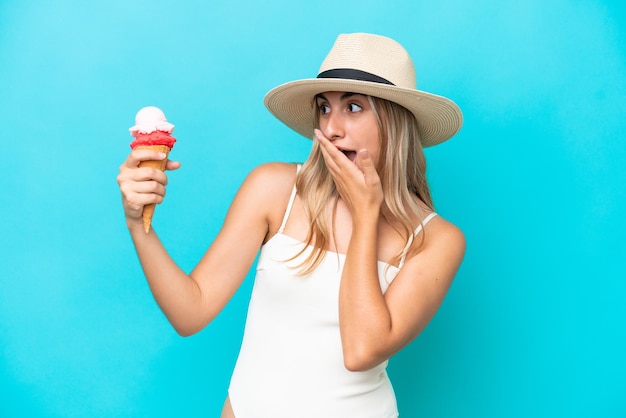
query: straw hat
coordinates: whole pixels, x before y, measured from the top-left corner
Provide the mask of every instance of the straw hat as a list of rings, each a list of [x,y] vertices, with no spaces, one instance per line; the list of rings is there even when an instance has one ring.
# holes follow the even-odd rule
[[[462,125],[462,113],[455,103],[444,97],[417,90],[414,64],[406,51],[398,42],[383,36],[362,33],[340,34],[320,68],[317,78],[293,81],[279,86],[269,91],[265,97],[264,103],[271,113],[288,126],[305,137],[312,138],[314,128],[313,99],[317,94],[330,91],[341,91],[365,94],[394,102],[404,107],[414,114],[418,122],[421,141],[424,147],[435,145],[448,139],[458,132]]]

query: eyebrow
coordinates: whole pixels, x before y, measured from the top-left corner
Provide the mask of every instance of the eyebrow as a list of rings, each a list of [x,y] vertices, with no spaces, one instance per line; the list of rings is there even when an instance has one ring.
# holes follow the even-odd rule
[[[364,94],[351,92],[347,92],[343,94],[342,94],[340,98],[342,101],[348,98],[356,95],[365,96]],[[315,95],[315,99],[319,98],[323,100],[328,101],[328,100],[322,93]]]

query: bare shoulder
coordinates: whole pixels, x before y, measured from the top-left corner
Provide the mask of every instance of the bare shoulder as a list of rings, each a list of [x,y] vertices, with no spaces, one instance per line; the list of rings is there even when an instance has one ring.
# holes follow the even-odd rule
[[[402,269],[401,274],[394,282],[396,286],[402,288],[402,283],[406,284],[407,280],[403,280],[402,277],[422,278],[418,281],[408,280],[409,286],[413,286],[416,282],[434,284],[439,300],[443,299],[446,290],[453,280],[463,260],[466,248],[465,236],[459,227],[439,215],[431,219],[424,227],[422,232],[415,239],[406,261]]]
[[[239,193],[243,195],[247,195],[246,201],[252,203],[255,211],[263,212],[267,220],[270,235],[276,231],[280,224],[295,182],[297,170],[295,164],[275,162],[262,164],[258,166],[251,171],[245,180],[241,188]]]
[[[423,229],[415,238],[407,256],[407,260],[416,259],[414,260],[434,259],[445,260],[445,262],[459,265],[464,256],[466,245],[465,237],[460,228],[440,215],[437,215],[424,225]]]
[[[271,162],[269,163],[261,164],[253,169],[246,180],[259,184],[265,184],[271,188],[292,187],[294,182],[296,173],[296,165],[294,164],[278,162]],[[273,190],[266,190],[266,192],[270,192]]]
[[[451,258],[456,259],[460,262],[464,255],[466,247],[466,243],[465,236],[461,229],[451,222],[438,215],[425,225],[424,230],[424,240],[421,247],[422,251],[433,251],[442,252],[448,254]]]
[[[292,188],[295,182],[296,172],[296,165],[287,163],[274,162],[262,164],[256,167],[249,173],[244,182],[242,189],[248,193],[253,193],[259,199],[263,201],[273,203],[280,206],[282,200],[287,199]]]
[[[425,231],[430,231],[431,238],[436,238],[448,240],[452,240],[459,243],[465,243],[465,238],[464,234],[460,228],[440,215],[436,215],[425,227]]]

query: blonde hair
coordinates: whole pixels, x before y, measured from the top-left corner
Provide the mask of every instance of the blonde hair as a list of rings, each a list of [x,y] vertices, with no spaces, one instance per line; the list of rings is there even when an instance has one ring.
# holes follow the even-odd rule
[[[384,197],[382,215],[385,220],[395,227],[399,224],[399,232],[408,239],[413,233],[414,229],[411,215],[419,217],[423,210],[415,200],[416,195],[430,210],[434,210],[431,196],[426,177],[426,163],[418,132],[418,123],[413,114],[400,105],[386,100],[368,96],[368,100],[377,119],[381,144],[377,170],[381,181]],[[307,217],[310,221],[306,244],[312,246],[313,250],[299,266],[300,270],[299,275],[309,274],[321,263],[331,238],[331,232],[338,195],[333,179],[326,166],[319,143],[315,141],[311,152],[296,179],[296,186]],[[319,126],[319,113],[314,105],[315,126]],[[400,260],[403,252],[399,252],[392,261],[393,265]],[[332,216],[328,215],[332,201]],[[293,258],[303,253],[304,249]]]

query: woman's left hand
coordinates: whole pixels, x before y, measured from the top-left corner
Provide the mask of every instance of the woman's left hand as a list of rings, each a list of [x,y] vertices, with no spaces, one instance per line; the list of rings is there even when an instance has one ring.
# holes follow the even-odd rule
[[[376,170],[374,162],[366,149],[358,150],[355,162],[350,161],[319,129],[315,129],[315,136],[320,143],[325,163],[331,174],[340,196],[345,202],[353,216],[372,214],[378,218],[379,211],[383,201],[383,193],[380,178]]]

